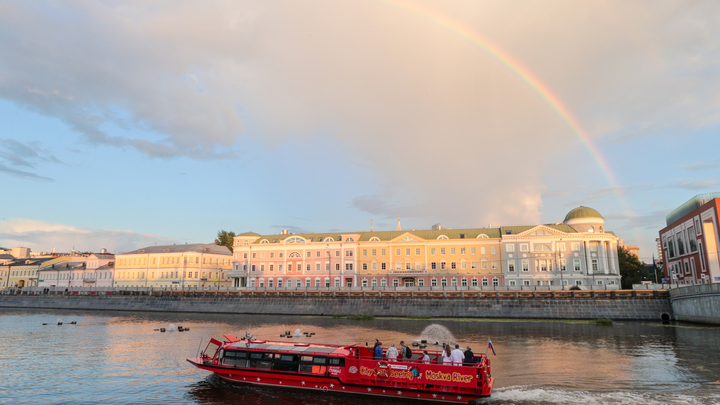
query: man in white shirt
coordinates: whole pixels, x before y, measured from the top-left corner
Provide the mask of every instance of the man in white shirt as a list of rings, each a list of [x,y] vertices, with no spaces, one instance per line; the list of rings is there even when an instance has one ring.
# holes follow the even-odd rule
[[[393,362],[398,360],[396,360],[397,358],[399,353],[397,349],[395,348],[395,344],[393,343],[392,342],[390,348],[387,349],[386,354],[388,361],[392,361]]]
[[[462,366],[462,365],[464,358],[464,354],[459,348],[459,344],[455,344],[455,348],[451,353],[451,360],[453,365],[456,366]]]

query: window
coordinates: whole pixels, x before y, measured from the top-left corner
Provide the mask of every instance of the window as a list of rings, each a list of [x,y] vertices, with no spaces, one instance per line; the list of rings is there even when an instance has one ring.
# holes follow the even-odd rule
[[[491,264],[491,269],[495,269],[494,270],[498,269],[498,261],[492,261]]]
[[[461,286],[463,287],[467,287],[467,279],[463,278],[461,281]]]
[[[461,269],[463,270],[467,269],[467,265],[466,261],[462,260],[464,261],[461,261]]]
[[[399,285],[399,281],[398,279],[394,279],[393,282],[393,287],[398,287]]]
[[[478,285],[478,280],[475,278],[474,277],[471,281],[471,285],[474,287],[477,287]]]
[[[451,269],[455,270],[456,268],[456,262],[451,262]]]
[[[571,243],[571,250],[574,251],[580,251],[580,243],[576,242],[572,242],[574,243]]]
[[[520,244],[520,252],[527,252],[529,251],[528,246],[528,244]]]
[[[441,281],[441,285],[442,287],[446,287],[447,286],[447,282],[446,279],[443,278]]]
[[[438,264],[435,262],[431,262],[431,268],[432,270],[436,270],[437,269],[436,265]]]
[[[418,286],[420,287],[424,287],[424,279],[419,279],[418,282]]]
[[[512,244],[507,244],[506,247],[506,252],[514,252],[514,245]]]
[[[372,249],[371,251],[371,255],[374,256],[378,255],[377,254],[377,249]]]
[[[485,248],[484,246],[480,248],[481,252],[481,255],[485,255],[486,253],[486,246]]]
[[[402,263],[400,262],[396,262],[395,265],[395,270],[402,270]]]
[[[346,250],[345,252],[345,256],[348,257],[352,257],[353,255],[353,251],[351,250]]]
[[[368,287],[368,280],[364,279],[363,279],[361,283],[362,287]]]
[[[362,249],[362,256],[365,257],[367,256],[367,249]]]
[[[524,272],[529,272],[529,260],[522,260],[521,264],[523,273]]]
[[[477,263],[478,262],[475,261],[471,262],[471,269],[477,269]]]
[[[373,278],[372,280],[372,284],[371,282],[372,287],[376,287],[377,285],[377,280]]]
[[[598,270],[598,260],[596,259],[592,259],[591,262],[593,273],[597,272]]]
[[[510,282],[509,280],[509,286],[516,286],[516,282],[515,280],[511,280]]]
[[[560,267],[561,271],[566,271],[566,259],[560,259]]]
[[[430,254],[433,255],[437,254],[436,253],[436,248],[431,248],[430,250]]]
[[[455,255],[456,253],[456,248],[453,247],[449,250],[451,250],[451,255]]]
[[[440,254],[443,255],[447,254],[446,253],[446,252],[445,248],[441,248],[440,250]]]
[[[320,271],[321,270],[320,263],[316,263],[316,271]]]
[[[353,269],[353,264],[351,263],[346,263],[346,271],[352,271]]]
[[[381,255],[384,256],[386,255],[386,249],[381,249]]]
[[[400,248],[396,248],[395,250],[395,254],[396,256],[400,256],[401,254],[401,250]]]
[[[487,262],[488,261],[483,259],[481,262],[481,269],[487,269],[488,267]]]
[[[515,272],[515,269],[514,260],[509,260],[508,263],[508,272],[513,273]]]
[[[372,264],[372,269],[373,271],[377,270],[377,264],[378,263],[374,262]]]
[[[415,255],[417,256],[421,255],[421,249],[419,248],[415,248]]]
[[[368,241],[379,241],[381,240],[377,237],[373,237]]]
[[[497,246],[491,246],[491,254],[493,255],[497,254]]]
[[[466,253],[466,249],[465,247],[461,247],[460,252],[461,255],[465,255]]]
[[[482,281],[482,286],[487,286],[489,285],[488,280],[487,278],[483,278]]]
[[[315,280],[315,287],[318,288],[320,287],[320,280],[321,279],[317,278]]]
[[[431,287],[436,287],[437,285],[437,281],[434,277],[432,280],[431,278]]]
[[[523,280],[523,286],[530,286],[530,280]]]
[[[549,251],[551,250],[549,246],[540,244],[535,246],[535,251]]]
[[[441,269],[444,270],[446,269],[446,263],[447,262],[443,261],[439,264],[441,264]]]
[[[583,285],[582,280],[576,280],[575,283],[575,285],[580,286],[582,286]]]
[[[311,287],[311,282],[310,278],[306,278],[305,281],[305,287],[307,288]]]
[[[387,282],[386,279],[382,278],[384,279],[381,279],[381,285],[382,287],[386,287],[387,286]]]
[[[362,270],[368,270],[368,268],[367,263],[362,263]]]
[[[283,284],[283,280],[280,278],[278,278],[277,282],[277,286],[278,288],[282,288]]]
[[[580,259],[574,259],[574,271],[578,272],[581,271],[581,263]]]
[[[386,270],[387,268],[386,263],[381,263],[381,270]]]
[[[405,251],[405,255],[408,256],[410,255],[411,250],[410,248],[406,248]]]
[[[457,287],[457,281],[454,277],[452,280],[451,278],[451,286],[453,287]]]
[[[274,266],[275,265],[271,264],[269,265],[269,269],[271,272],[274,271]]]
[[[559,251],[563,251],[567,250],[565,248],[565,243],[558,243],[557,246],[557,250]]]

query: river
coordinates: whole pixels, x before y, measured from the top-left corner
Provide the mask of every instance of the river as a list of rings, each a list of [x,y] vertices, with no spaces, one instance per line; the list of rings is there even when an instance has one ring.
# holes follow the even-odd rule
[[[0,373],[1,377],[0,404],[88,404],[92,403],[147,404],[172,403],[193,404],[410,404],[415,402],[348,396],[337,394],[232,386],[189,364],[184,360],[197,352],[201,341],[231,333],[240,336],[250,330],[258,338],[279,340],[284,331],[315,332],[315,337],[293,339],[332,343],[372,343],[376,337],[387,347],[390,342],[413,341],[422,337],[431,340],[452,339],[442,334],[451,333],[462,347],[470,345],[476,353],[486,351],[488,337],[492,338],[497,356],[490,355],[496,384],[492,397],[483,402],[497,404],[720,404],[720,328],[690,324],[651,322],[616,322],[610,327],[585,322],[449,319],[419,320],[397,318],[355,321],[325,317],[306,317],[110,312],[91,312],[0,309]],[[187,332],[159,332],[154,330],[172,324],[190,328]],[[63,326],[57,325],[57,318],[62,318]]]

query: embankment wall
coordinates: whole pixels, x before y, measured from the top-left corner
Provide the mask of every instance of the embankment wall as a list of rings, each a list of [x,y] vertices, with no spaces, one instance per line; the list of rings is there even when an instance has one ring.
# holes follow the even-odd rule
[[[419,316],[465,318],[524,318],[547,319],[591,319],[606,318],[618,320],[659,320],[672,317],[672,309],[668,297],[590,298],[539,298],[535,297],[521,298],[412,298],[286,297],[210,297],[166,296],[131,296],[113,295],[109,296],[51,295],[30,296],[18,295],[0,296],[0,308],[18,308],[125,311],[219,313],[246,314],[305,315],[372,315],[378,317],[396,317]]]
[[[717,283],[676,288],[670,291],[673,311],[677,320],[720,325],[720,284]]]

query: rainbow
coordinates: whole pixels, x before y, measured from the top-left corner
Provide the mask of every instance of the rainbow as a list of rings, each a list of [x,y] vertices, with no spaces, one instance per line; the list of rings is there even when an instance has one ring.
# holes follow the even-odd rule
[[[589,135],[558,96],[546,85],[528,69],[506,52],[503,51],[487,39],[467,26],[436,11],[418,4],[403,0],[384,0],[385,3],[424,19],[456,35],[477,47],[504,66],[512,73],[521,80],[547,104],[578,139],[593,159],[600,170],[607,180],[612,190],[617,196],[621,204],[621,209],[627,213],[628,208],[621,187],[609,165],[607,160],[592,141]],[[627,216],[632,222],[632,215]]]

